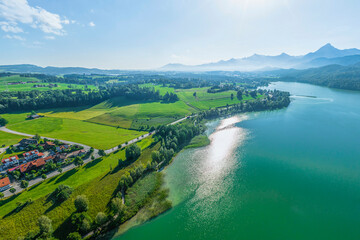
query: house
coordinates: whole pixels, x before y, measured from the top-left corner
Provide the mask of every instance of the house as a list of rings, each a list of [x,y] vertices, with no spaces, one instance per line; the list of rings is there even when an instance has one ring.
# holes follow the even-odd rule
[[[10,181],[9,177],[5,177],[5,178],[0,179],[0,192],[4,191],[10,188],[11,188]]]
[[[24,159],[27,161],[30,161],[41,157],[45,154],[39,152],[38,150],[34,150],[24,153],[23,154]]]
[[[57,153],[55,156],[54,160],[58,162],[61,162],[65,160],[67,156],[67,154],[65,153]]]
[[[43,117],[37,114],[31,114],[33,115],[29,115],[28,114],[27,119],[36,119],[41,117]]]
[[[39,168],[45,165],[46,163],[44,158],[40,158],[38,159],[37,159],[33,161],[20,165],[20,171],[21,173],[25,173],[26,172],[34,169]]]
[[[57,152],[62,152],[68,149],[69,149],[69,145],[63,145],[56,147],[56,149]]]
[[[44,148],[45,147],[47,149],[51,149],[52,147],[56,147],[55,143],[48,141],[46,141],[45,144]]]
[[[3,166],[3,167],[7,168],[15,165],[19,163],[19,159],[18,156],[13,156],[2,160]]]
[[[29,146],[30,145],[37,145],[38,143],[38,141],[37,140],[32,138],[27,138],[29,139],[22,139],[19,143],[19,148],[22,150]]]
[[[70,158],[79,156],[83,156],[86,152],[84,149],[80,149],[82,150],[75,151],[71,153],[69,153],[66,157],[66,158]]]
[[[47,162],[51,160],[54,160],[56,158],[53,156],[48,156],[44,158],[43,158],[45,162]]]

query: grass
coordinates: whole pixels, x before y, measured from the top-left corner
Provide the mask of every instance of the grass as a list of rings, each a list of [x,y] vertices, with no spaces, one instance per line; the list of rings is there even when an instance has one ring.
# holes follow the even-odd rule
[[[195,110],[180,101],[173,103],[149,102],[136,104],[120,107],[112,111],[96,117],[89,119],[90,122],[99,123],[112,126],[119,126],[123,128],[129,128],[138,129],[141,125],[157,126],[161,124],[167,124],[187,115],[191,114]]]
[[[210,142],[209,138],[205,135],[197,135],[199,136],[195,136],[191,141],[188,146],[184,147],[187,148],[195,148],[202,147],[206,146],[210,144]]]
[[[14,76],[4,77],[0,77],[0,92],[3,91],[28,91],[37,90],[42,91],[51,90],[55,90],[72,89],[70,88],[77,89],[84,89],[85,91],[85,85],[76,84],[58,83],[44,83],[40,80],[36,78],[32,77],[21,77],[18,75],[12,75]],[[34,88],[32,87],[36,84],[46,85],[53,84],[57,84],[57,87],[51,87],[53,88],[46,87]],[[29,83],[13,85],[9,85],[8,83],[13,82],[27,82],[30,81],[35,81],[38,83]],[[97,87],[93,85],[88,85],[89,90],[90,89],[97,89]]]
[[[17,143],[22,139],[25,137],[18,135],[16,135],[0,131],[0,147],[12,145]]]
[[[9,128],[9,129],[30,134],[38,134],[45,137],[48,137],[71,141],[91,146],[100,149],[108,149],[140,136],[147,132],[143,132],[118,128],[102,125],[71,119],[45,117],[39,119],[26,121],[6,126]]]
[[[57,238],[64,239],[69,231],[70,226],[67,219],[75,210],[73,202],[77,195],[83,194],[87,196],[90,203],[89,214],[93,219],[99,211],[106,212],[107,206],[111,199],[121,176],[127,170],[139,164],[145,164],[151,159],[150,152],[157,149],[160,145],[156,145],[151,148],[147,148],[152,142],[152,138],[146,138],[137,144],[144,150],[144,154],[135,162],[126,168],[115,172],[110,171],[118,164],[118,160],[125,157],[124,149],[115,153],[102,158],[102,160],[95,160],[78,169],[67,172],[53,178],[48,179],[40,184],[26,191],[7,200],[0,201],[0,214],[3,218],[0,221],[0,236],[6,236],[6,239],[15,239],[19,236],[25,235],[29,230],[36,228],[36,221],[38,217],[45,214],[51,219],[55,232]],[[70,185],[75,190],[70,198],[58,206],[54,206],[51,201],[47,201],[47,196],[60,184]],[[19,212],[10,214],[12,210],[16,208],[16,202],[23,202],[30,198],[34,201]]]

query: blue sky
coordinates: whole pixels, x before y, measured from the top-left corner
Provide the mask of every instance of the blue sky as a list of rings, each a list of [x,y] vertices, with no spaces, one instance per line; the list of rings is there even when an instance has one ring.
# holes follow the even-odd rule
[[[73,66],[94,67],[110,69],[151,69],[170,63],[198,64],[232,58],[249,56],[255,53],[270,55],[275,55],[286,52],[292,55],[300,55],[316,49],[329,42],[339,48],[360,48],[360,1],[350,0],[337,1],[331,0],[157,0],[0,0],[0,65],[26,63],[44,66]]]

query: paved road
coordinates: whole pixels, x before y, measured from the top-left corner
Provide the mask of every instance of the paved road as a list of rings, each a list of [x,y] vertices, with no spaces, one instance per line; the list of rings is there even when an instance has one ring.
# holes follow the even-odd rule
[[[156,131],[153,131],[131,140],[126,143],[121,144],[120,147],[122,148],[141,140],[147,137],[156,133]],[[0,127],[0,131],[1,131],[13,134],[20,135],[28,137],[34,137],[35,135],[28,134],[15,131],[9,129],[5,127]],[[72,142],[70,141],[57,139],[58,141],[71,145],[78,145],[83,147],[87,151],[92,147],[79,143]],[[94,158],[99,158],[100,156],[98,153],[98,149],[94,149],[94,151],[85,161],[84,159],[84,164],[86,164],[91,161],[91,156],[94,156]],[[37,178],[29,181],[29,186],[27,187],[30,187],[44,180],[40,177]],[[16,182],[12,183],[12,185],[14,189],[15,188],[17,193],[23,190],[20,186],[20,182]],[[63,174],[63,172],[65,172],[69,171],[77,167],[73,164],[71,164],[61,169]],[[115,147],[104,151],[107,155],[119,149],[119,145]],[[57,171],[54,171],[46,175],[49,178],[62,174]],[[189,117],[184,117],[169,124],[169,125],[173,125],[178,123],[187,119]],[[9,190],[7,190],[3,192],[6,198],[7,197],[13,195]],[[56,139],[47,137],[40,137],[43,139],[45,138],[51,140],[56,140]],[[13,146],[17,146],[19,144],[17,144]],[[189,116],[192,117],[194,116]]]

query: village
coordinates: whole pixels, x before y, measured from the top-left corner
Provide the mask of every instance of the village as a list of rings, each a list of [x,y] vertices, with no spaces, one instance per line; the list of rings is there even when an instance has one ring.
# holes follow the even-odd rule
[[[6,150],[6,157],[1,159],[0,168],[0,192],[3,192],[9,189],[13,193],[17,190],[12,186],[17,182],[23,188],[27,188],[27,181],[37,178],[41,178],[46,179],[47,175],[53,171],[57,171],[61,172],[63,167],[72,164],[81,165],[83,157],[88,157],[93,151],[93,149],[86,151],[83,146],[66,144],[57,140],[41,139],[37,135],[32,138],[26,138],[21,140],[18,144],[10,146]]]

